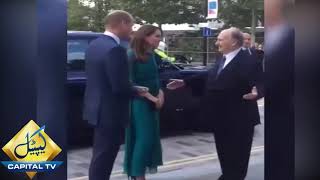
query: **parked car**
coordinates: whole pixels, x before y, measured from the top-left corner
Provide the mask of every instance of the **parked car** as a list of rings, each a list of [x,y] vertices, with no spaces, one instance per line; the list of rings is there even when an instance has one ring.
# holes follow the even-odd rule
[[[194,92],[192,92],[190,88],[181,88],[174,91],[166,89],[166,85],[171,78],[182,78],[188,76],[194,75],[198,73],[202,73],[206,71],[206,67],[198,68],[185,68],[179,65],[177,65],[164,61],[159,64],[160,81],[165,94],[165,103],[163,108],[160,113],[161,133],[175,133],[180,131],[201,129],[205,131],[207,126],[199,124],[199,114],[200,110],[205,105],[201,103],[201,96],[194,96]],[[69,144],[75,144],[89,140],[90,141],[92,136],[93,128],[85,121],[82,118],[83,98],[86,84],[85,67],[85,52],[90,42],[103,34],[100,33],[72,31],[73,32],[68,31],[68,40],[67,44],[68,48],[67,63],[67,82],[66,82],[68,94],[68,110],[67,114],[69,122]]]

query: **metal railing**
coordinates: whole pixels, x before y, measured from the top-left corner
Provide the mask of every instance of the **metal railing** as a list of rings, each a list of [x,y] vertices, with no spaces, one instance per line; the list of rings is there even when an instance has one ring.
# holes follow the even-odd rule
[[[170,56],[180,55],[185,57],[193,63],[194,63],[198,64],[203,62],[206,55],[208,52],[208,59],[207,63],[210,64],[215,62],[217,58],[218,58],[222,55],[218,52],[218,49],[215,44],[217,39],[216,37],[212,37],[208,38],[208,49],[204,49],[204,41],[203,37],[185,37],[170,36],[166,37],[167,50],[167,54]],[[259,43],[263,43],[263,37],[257,37],[255,41]]]

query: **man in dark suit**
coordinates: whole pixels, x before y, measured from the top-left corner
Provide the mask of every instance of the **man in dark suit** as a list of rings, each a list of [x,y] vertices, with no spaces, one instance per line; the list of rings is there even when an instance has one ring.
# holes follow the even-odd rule
[[[131,97],[142,93],[136,89],[130,84],[129,77],[129,73],[126,49],[120,45],[120,38],[124,39],[128,38],[132,30],[133,20],[132,16],[128,13],[124,11],[114,11],[107,16],[105,20],[106,30],[104,34],[90,44],[86,52],[86,66],[87,84],[85,92],[84,105],[84,119],[94,126],[94,135],[93,154],[89,170],[89,180],[104,180],[109,179],[112,170],[113,164],[117,154],[124,135],[124,129],[129,120],[129,101]]]
[[[243,45],[242,49],[250,55],[252,60],[259,64],[258,67],[263,67],[263,63],[264,53],[262,50],[259,50],[252,46],[251,37],[252,36],[248,33],[243,33]],[[256,88],[259,93],[259,97],[263,97],[264,95],[264,87],[262,83],[258,83]],[[262,53],[260,52],[258,51],[262,51]],[[258,82],[262,82],[262,80]],[[263,76],[259,77],[262,78],[262,77]]]
[[[253,55],[254,52],[253,51],[254,49],[251,44],[251,35],[248,33],[243,33],[243,50],[247,51],[250,55]]]
[[[168,89],[175,89],[184,86],[189,86],[196,89],[200,80],[207,76],[206,88],[206,112],[207,118],[212,118],[213,130],[218,155],[222,171],[222,175],[218,180],[242,180],[246,177],[253,137],[254,126],[260,123],[260,119],[256,101],[258,97],[257,91],[254,87],[259,83],[262,72],[262,68],[259,64],[252,60],[249,54],[242,50],[243,40],[243,36],[240,30],[236,28],[231,28],[221,32],[218,37],[217,44],[219,51],[223,54],[223,58],[219,59],[211,69],[207,73],[182,80],[174,80],[166,86]]]
[[[301,165],[305,170],[305,165],[309,165],[310,162],[305,164],[300,162],[299,163],[295,162],[297,146],[295,144],[299,138],[295,138],[295,116],[294,112],[295,108],[294,100],[295,88],[294,82],[295,76],[295,35],[294,30],[288,23],[284,14],[284,10],[293,3],[288,0],[269,0],[266,4],[266,30],[265,39],[266,37],[265,50],[266,53],[265,58],[265,83],[266,88],[265,107],[266,120],[265,127],[266,131],[265,136],[266,151],[265,152],[266,157],[265,162],[265,177],[276,180],[281,179],[295,179],[295,173]],[[302,146],[302,149],[308,149],[308,146]]]
[[[265,112],[268,121],[267,122],[265,128],[271,130],[270,132],[266,132],[265,140],[266,144],[266,154],[268,157],[265,162],[267,167],[266,172],[267,176],[271,179],[294,179],[295,162],[294,159],[295,155],[294,148],[295,139],[294,126],[295,123],[294,118],[294,58],[295,53],[294,31],[291,27],[285,25],[282,27],[283,34],[279,35],[278,43],[266,51],[265,68],[266,69],[265,78],[266,85]],[[284,151],[279,151],[279,147],[283,147]],[[276,163],[277,168],[273,167]]]
[[[251,35],[248,33],[243,33],[244,42],[243,46],[243,50],[247,51],[249,54],[253,56],[258,60],[262,62],[263,56],[264,56],[264,52],[263,51],[256,48],[257,47],[252,46],[251,39]]]

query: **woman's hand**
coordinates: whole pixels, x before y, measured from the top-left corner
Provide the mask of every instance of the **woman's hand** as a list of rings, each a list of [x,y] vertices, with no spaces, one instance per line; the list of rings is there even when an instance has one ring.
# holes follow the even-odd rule
[[[161,109],[162,106],[164,101],[163,92],[159,92],[158,96],[156,97],[151,94],[148,92],[146,93],[142,96],[153,102],[153,104],[154,102],[157,109]]]
[[[164,103],[165,99],[163,91],[162,91],[160,88],[159,93],[157,97],[158,98],[160,102],[159,103],[159,109],[161,109]]]
[[[156,105],[160,103],[160,99],[159,99],[148,92],[144,94],[143,93],[143,97],[144,97],[151,101],[155,103]]]

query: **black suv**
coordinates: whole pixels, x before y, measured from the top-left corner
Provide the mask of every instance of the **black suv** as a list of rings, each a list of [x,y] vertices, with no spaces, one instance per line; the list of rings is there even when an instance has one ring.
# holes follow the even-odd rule
[[[190,88],[183,88],[173,91],[166,89],[166,84],[170,78],[181,78],[199,73],[205,72],[206,68],[192,67],[184,67],[163,61],[159,65],[160,79],[165,95],[165,104],[160,114],[161,133],[175,133],[179,131],[181,132],[187,130],[197,130],[195,129],[205,130],[206,125],[202,126],[199,123],[199,113],[204,104],[200,103],[201,99],[201,96],[194,96]],[[67,46],[68,50],[67,61],[67,78],[68,102],[69,137],[69,143],[72,144],[91,139],[92,133],[92,128],[88,125],[87,121],[82,120],[83,98],[86,84],[85,67],[85,52],[90,42],[103,34],[101,33],[74,31],[68,31],[68,39]]]

